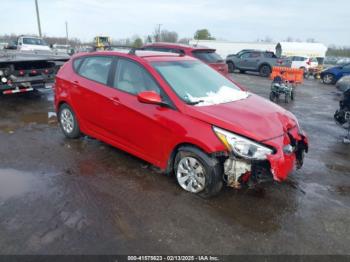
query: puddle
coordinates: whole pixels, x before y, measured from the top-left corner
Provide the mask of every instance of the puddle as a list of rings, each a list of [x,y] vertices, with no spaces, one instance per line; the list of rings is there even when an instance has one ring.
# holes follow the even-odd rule
[[[35,186],[35,182],[33,174],[12,169],[0,169],[0,200],[6,200],[13,197],[17,197],[25,194],[31,191]]]
[[[326,167],[331,170],[334,171],[340,172],[343,173],[349,173],[349,168],[346,166],[345,166],[338,164],[326,164]]]
[[[337,186],[335,187],[330,189],[330,191],[332,191],[338,193],[339,195],[346,196],[350,196],[350,186]]]
[[[27,124],[47,124],[54,123],[57,121],[56,118],[56,114],[53,112],[48,112],[43,113],[39,112],[37,113],[25,114],[21,116],[20,120],[24,123]]]

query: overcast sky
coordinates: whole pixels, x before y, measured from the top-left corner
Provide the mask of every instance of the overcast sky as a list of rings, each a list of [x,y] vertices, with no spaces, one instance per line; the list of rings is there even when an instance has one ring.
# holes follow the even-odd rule
[[[235,41],[254,41],[259,38],[264,39],[267,35],[275,41],[280,41],[290,37],[301,39],[313,38],[323,43],[350,46],[350,0],[344,0],[248,0],[133,0],[38,0],[43,34],[50,36],[65,36],[65,21],[68,21],[70,37],[77,37],[84,41],[91,41],[95,35],[108,35],[115,39],[131,37],[136,34],[142,37],[152,33],[157,24],[162,24],[162,28],[178,32],[180,38],[185,37],[192,37],[196,30],[202,28],[208,28],[212,35],[219,39]],[[1,0],[0,34],[11,33],[21,34],[26,33],[38,33],[37,29],[34,0]]]

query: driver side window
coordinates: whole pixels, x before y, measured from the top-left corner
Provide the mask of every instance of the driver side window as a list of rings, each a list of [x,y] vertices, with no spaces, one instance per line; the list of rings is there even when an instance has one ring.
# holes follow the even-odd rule
[[[129,60],[120,58],[117,65],[117,71],[115,75],[113,83],[113,87],[125,92],[136,95],[143,91],[154,91],[160,95],[160,89],[155,81],[145,69],[141,66],[136,63]]]
[[[251,53],[246,53],[242,54],[240,58],[244,59],[249,58]]]

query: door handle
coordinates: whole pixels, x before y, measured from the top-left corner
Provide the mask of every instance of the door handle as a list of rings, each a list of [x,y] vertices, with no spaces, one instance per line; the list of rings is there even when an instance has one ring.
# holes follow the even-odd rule
[[[78,80],[74,80],[73,83],[75,84],[79,84],[79,81]]]
[[[119,105],[120,103],[120,101],[118,97],[110,97],[110,99],[114,104]]]

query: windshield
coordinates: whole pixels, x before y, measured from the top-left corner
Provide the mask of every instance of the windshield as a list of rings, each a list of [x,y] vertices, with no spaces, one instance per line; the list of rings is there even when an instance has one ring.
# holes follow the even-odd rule
[[[217,104],[230,102],[247,98],[249,93],[243,91],[232,82],[205,64],[199,61],[171,61],[169,62],[153,62],[152,65],[168,83],[180,98],[188,104],[196,105],[200,106]]]
[[[198,51],[194,51],[192,52],[194,56],[195,57],[207,63],[212,63],[223,62],[223,60],[218,54],[213,51],[207,50],[202,50]]]
[[[43,39],[37,38],[23,38],[23,44],[34,45],[40,45],[47,46],[47,44]]]
[[[99,41],[103,43],[108,43],[109,42],[109,38],[107,37],[99,37]]]

